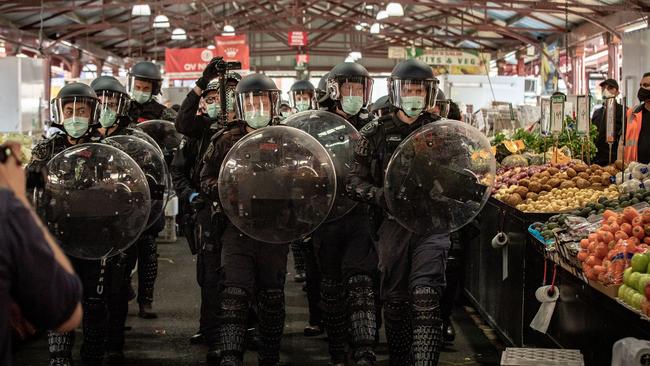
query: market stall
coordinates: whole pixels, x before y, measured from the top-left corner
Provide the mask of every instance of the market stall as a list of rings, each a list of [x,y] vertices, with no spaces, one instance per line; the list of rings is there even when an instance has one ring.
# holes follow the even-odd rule
[[[594,151],[592,131],[580,130],[578,122],[567,116],[554,133],[531,132],[523,129],[497,134],[492,139],[493,151],[500,162],[492,197],[475,222],[480,229],[480,235],[465,239],[465,293],[471,302],[505,342],[517,346],[580,349],[588,365],[610,364],[613,343],[624,337],[650,338],[650,304],[646,294],[650,295],[650,256],[645,254],[650,244],[650,189],[650,170],[647,165],[617,161],[605,166],[588,163]],[[554,300],[555,308],[547,323],[536,317],[541,304],[540,295],[546,300]],[[542,285],[551,287],[537,291]]]

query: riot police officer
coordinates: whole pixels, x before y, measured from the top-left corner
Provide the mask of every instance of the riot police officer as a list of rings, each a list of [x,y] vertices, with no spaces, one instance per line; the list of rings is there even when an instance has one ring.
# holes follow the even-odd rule
[[[124,331],[128,310],[130,286],[130,274],[129,263],[137,259],[137,251],[136,246],[132,246],[124,252],[119,254],[113,259],[112,284],[108,297],[108,319],[106,349],[109,363],[120,363],[124,361]],[[113,76],[100,76],[92,81],[90,85],[97,95],[100,101],[99,110],[99,126],[98,131],[102,138],[124,134],[132,121],[128,115],[129,107],[131,100],[124,86]]]
[[[443,334],[439,301],[445,286],[445,274],[446,256],[451,242],[447,233],[424,236],[417,235],[404,228],[388,214],[383,191],[384,173],[392,154],[402,140],[415,130],[437,118],[426,112],[435,106],[438,82],[429,66],[418,60],[411,59],[401,62],[395,66],[389,79],[389,93],[393,112],[365,126],[361,131],[362,136],[356,145],[352,169],[348,177],[347,191],[357,200],[375,205],[372,217],[374,222],[382,222],[377,232],[378,238],[378,251],[381,275],[381,294],[384,306],[385,324],[391,365],[437,365]]]
[[[92,81],[90,85],[97,95],[100,102],[100,108],[99,123],[101,127],[97,130],[105,137],[124,134],[131,123],[131,119],[128,115],[129,108],[131,100],[125,88],[117,79],[112,76],[100,76]]]
[[[290,99],[290,103],[297,112],[301,112],[307,110],[313,110],[318,109],[315,94],[315,89],[312,83],[307,80],[299,80],[294,83],[291,87],[289,93]]]
[[[141,122],[154,119],[161,119],[171,121],[175,121],[176,113],[173,109],[165,107],[154,98],[161,93],[162,77],[157,66],[151,62],[143,61],[135,64],[129,72],[128,77],[127,89],[131,96],[132,100],[129,113],[135,123]]]
[[[210,143],[212,135],[223,132],[224,124],[220,119],[220,81],[215,79],[202,89],[201,101],[205,103],[207,113],[197,114],[200,102],[193,90],[183,102],[175,124],[184,131],[193,133],[193,135],[184,137],[182,145],[177,151],[170,167],[174,186],[183,208],[184,216],[182,227],[189,244],[192,254],[197,254],[197,280],[201,289],[201,301],[199,331],[189,339],[191,343],[206,343],[211,347],[210,354],[216,354],[217,303],[219,288],[219,269],[221,265],[220,229],[212,219],[213,214],[219,214],[214,211],[210,199],[200,191],[200,175],[203,163],[202,158]],[[227,74],[227,89],[234,89],[238,82],[238,74]],[[229,107],[234,106],[234,95],[227,94],[228,116],[233,117]],[[231,117],[225,124],[233,121]]]
[[[154,99],[161,93],[162,77],[157,66],[151,62],[143,61],[135,64],[129,72],[128,77],[127,89],[131,96],[132,100],[129,111],[129,115],[134,123],[155,119],[174,121],[177,113],[172,109],[166,107]],[[139,317],[146,319],[153,319],[158,317],[152,310],[154,287],[158,269],[157,256],[158,258],[156,239],[158,233],[164,229],[164,215],[158,221],[158,222],[145,231],[137,241],[138,291]],[[168,156],[165,160],[169,163],[172,156]],[[135,262],[131,262],[131,266],[135,267]]]
[[[204,137],[205,133],[218,127],[215,123],[222,124],[219,120],[221,113],[221,98],[219,88],[219,79],[215,79],[220,73],[218,64],[223,61],[218,58],[214,58],[205,68],[202,75],[197,81],[193,89],[188,93],[181,106],[175,120],[175,124],[177,131],[186,136],[196,138]],[[234,90],[241,77],[240,75],[234,72],[228,72],[226,75],[226,96],[227,120],[231,121],[235,119],[234,102]],[[197,112],[201,103],[205,111],[197,116]]]
[[[62,131],[39,143],[33,148],[31,160],[27,167],[28,171],[43,171],[50,160],[61,151],[78,144],[90,142],[92,138],[97,136],[96,125],[99,114],[99,100],[95,92],[88,85],[80,83],[70,83],[62,88],[52,103],[53,125]],[[97,291],[101,268],[100,261],[83,260],[71,257],[71,261],[82,281],[83,289],[83,343],[81,349],[81,356],[86,364],[99,364],[104,356],[105,349],[107,309],[105,293]],[[72,352],[74,340],[74,332],[60,333],[49,331],[48,338],[51,366],[68,366],[72,364]],[[39,212],[45,221],[43,213]]]
[[[294,111],[288,101],[282,100],[280,103],[280,112],[279,116],[280,120],[282,120],[290,116],[294,113]]]
[[[312,235],[315,249],[318,255],[322,278],[321,285],[321,297],[325,327],[328,335],[330,356],[333,365],[341,365],[345,363],[347,330],[351,330],[351,347],[353,360],[359,365],[373,365],[375,361],[374,344],[377,331],[377,325],[374,289],[374,279],[377,267],[377,256],[371,239],[366,204],[359,204],[350,212],[341,218],[323,224]],[[372,89],[373,80],[362,65],[355,63],[342,63],[335,66],[329,73],[327,81],[328,93],[332,103],[329,111],[343,117],[357,129],[361,129],[369,120],[367,113],[364,109],[368,104]]]
[[[277,365],[279,360],[280,339],[283,331],[285,314],[284,297],[288,245],[270,245],[253,239],[242,233],[222,215],[220,219],[226,225],[221,239],[222,247],[222,258],[223,290],[219,298],[219,308],[218,347],[221,352],[221,365],[242,365],[248,310],[253,300],[257,301],[260,339],[258,351],[259,365]],[[219,205],[217,184],[220,167],[226,154],[233,144],[249,132],[278,122],[280,97],[280,91],[271,79],[261,74],[252,74],[243,78],[237,86],[235,93],[238,120],[234,122],[222,133],[215,134],[204,158],[204,164],[201,174],[201,189],[215,204]]]

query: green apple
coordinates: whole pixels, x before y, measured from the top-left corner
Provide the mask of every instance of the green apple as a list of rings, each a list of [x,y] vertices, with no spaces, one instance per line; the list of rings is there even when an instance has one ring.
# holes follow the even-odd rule
[[[641,303],[644,298],[644,297],[642,294],[638,293],[634,293],[632,297],[632,305],[635,309],[640,310],[641,306]]]
[[[624,270],[623,279],[623,281],[625,285],[629,286],[630,281],[629,283],[630,276],[632,273],[632,269],[633,268],[629,267]]]
[[[642,274],[639,272],[634,272],[630,275],[629,279],[629,283],[627,285],[632,288],[635,289],[638,287],[638,282],[641,277]]]
[[[641,272],[645,273],[648,267],[649,262],[649,258],[645,254],[637,253],[633,255],[631,262],[631,267],[634,273],[635,272]]]
[[[642,293],[644,293],[646,285],[649,283],[650,283],[650,274],[642,274],[638,282],[636,289],[637,290]]]
[[[623,299],[626,292],[629,287],[626,285],[624,284],[619,287],[617,297]]]

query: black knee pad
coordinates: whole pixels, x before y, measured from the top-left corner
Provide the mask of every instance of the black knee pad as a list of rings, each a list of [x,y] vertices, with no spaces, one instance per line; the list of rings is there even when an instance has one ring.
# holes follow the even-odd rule
[[[285,317],[285,310],[284,291],[280,289],[260,290],[257,297],[258,301],[259,331],[260,332],[261,340],[258,351],[260,364],[275,365],[279,360],[280,341],[283,332]]]
[[[410,313],[411,304],[405,300],[403,301],[387,301],[384,305],[384,323],[389,351],[390,361],[390,365],[409,365],[413,364],[411,351],[413,342]]]
[[[413,291],[413,351],[416,364],[426,366],[432,366],[437,365],[440,351],[443,341],[443,334],[440,304],[440,291],[428,286],[418,286]]]

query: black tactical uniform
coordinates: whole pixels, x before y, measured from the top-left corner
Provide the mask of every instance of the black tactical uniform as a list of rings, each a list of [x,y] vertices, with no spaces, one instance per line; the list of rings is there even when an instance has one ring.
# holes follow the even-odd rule
[[[242,365],[248,312],[251,303],[256,300],[259,319],[259,329],[260,337],[258,356],[260,365],[276,365],[279,361],[280,340],[283,331],[285,314],[284,301],[284,288],[289,245],[273,245],[255,240],[242,233],[223,216],[219,215],[219,221],[225,222],[225,229],[221,237],[222,249],[222,270],[223,290],[219,298],[219,316],[218,347],[221,351],[221,365]],[[246,134],[246,122],[236,120],[223,134],[215,134],[204,158],[204,164],[201,174],[201,189],[216,205],[219,201],[218,190],[218,176],[223,159],[234,143]],[[238,116],[244,116],[243,103],[239,98],[249,92],[266,92],[270,99],[279,98],[279,91],[271,79],[259,74],[253,74],[244,78],[237,86],[236,93],[238,100]],[[272,107],[271,121],[275,122],[278,115],[277,107]]]
[[[312,235],[314,246],[317,252],[322,276],[321,287],[321,297],[324,311],[323,316],[326,330],[328,335],[330,356],[333,364],[343,364],[346,357],[346,342],[350,340],[353,360],[358,364],[369,365],[374,364],[375,358],[373,347],[377,332],[377,326],[374,279],[377,268],[377,256],[371,239],[366,204],[358,204],[354,209],[342,218],[322,224]],[[344,116],[355,128],[359,129],[369,122],[368,112],[362,109],[351,112],[355,114],[341,113],[344,101],[338,90],[344,81],[362,83],[369,97],[369,73],[361,65],[354,63],[344,63],[336,66],[329,73],[328,86],[333,103],[330,112]],[[363,103],[367,105],[367,97]],[[351,333],[348,338],[348,329]]]
[[[413,233],[403,227],[388,214],[383,191],[384,174],[393,153],[402,140],[421,126],[434,121],[438,118],[422,111],[434,106],[437,83],[428,65],[416,60],[407,60],[397,65],[393,71],[390,92],[395,111],[367,125],[360,131],[362,136],[355,149],[353,164],[346,188],[353,198],[374,205],[371,211],[372,231],[377,230],[378,242],[379,268],[381,272],[381,293],[384,306],[385,322],[391,365],[437,365],[442,340],[442,321],[440,317],[439,300],[445,286],[445,265],[450,243],[449,234],[421,236]],[[401,80],[408,81],[421,81],[427,88],[427,95],[417,118],[412,124],[403,123],[396,115],[404,108],[397,102],[399,95],[392,88],[399,90]]]
[[[142,233],[137,242],[138,290],[137,302],[140,306],[140,318],[157,318],[156,314],[150,311],[154,293],[154,287],[158,269],[156,240],[158,233],[164,229],[165,221],[164,214],[156,223]],[[142,103],[133,98],[128,115],[135,124],[148,120],[159,119],[174,121],[176,117],[176,113],[173,109],[165,107],[152,97],[160,93],[162,77],[156,65],[150,62],[139,62],[133,66],[129,74],[129,91],[134,94],[134,80],[142,80],[151,82],[153,86],[150,99]],[[171,162],[172,156],[165,156],[167,163]],[[131,268],[135,267],[135,261],[131,261]]]

